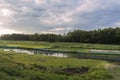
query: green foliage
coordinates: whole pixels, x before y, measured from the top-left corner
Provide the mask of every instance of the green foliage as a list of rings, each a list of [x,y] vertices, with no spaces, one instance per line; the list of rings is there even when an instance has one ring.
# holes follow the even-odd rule
[[[116,28],[108,28],[95,30],[89,31],[79,30],[75,30],[71,32],[67,32],[69,33],[63,35],[51,34],[39,34],[37,33],[29,35],[31,34],[10,34],[2,35],[1,38],[3,40],[18,40],[22,41],[20,40],[24,41],[22,40],[33,41],[40,41],[55,42],[72,42],[87,43],[95,43],[110,44],[120,44],[120,28],[118,27]]]

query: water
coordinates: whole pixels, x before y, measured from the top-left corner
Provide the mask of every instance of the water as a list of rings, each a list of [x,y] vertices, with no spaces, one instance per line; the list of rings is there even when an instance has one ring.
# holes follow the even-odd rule
[[[67,58],[68,56],[68,54],[66,53],[52,52],[46,51],[36,50],[32,50],[18,49],[2,49],[5,51],[12,51],[20,53],[26,53],[31,55],[34,54],[41,54],[46,56],[50,56],[61,57]]]
[[[114,50],[101,50],[93,49],[89,52],[91,53],[95,53],[106,54],[120,54],[120,51]]]
[[[62,57],[66,58],[70,56],[68,55],[71,53],[57,52],[46,50],[34,50],[30,49],[32,50],[21,49],[11,48],[13,49],[7,48],[1,48],[5,51],[12,51],[20,53],[26,53],[31,55],[34,54],[41,54],[47,56],[53,56],[58,57]],[[90,53],[101,54],[120,54],[120,51],[106,50],[102,50],[92,49],[91,48]]]

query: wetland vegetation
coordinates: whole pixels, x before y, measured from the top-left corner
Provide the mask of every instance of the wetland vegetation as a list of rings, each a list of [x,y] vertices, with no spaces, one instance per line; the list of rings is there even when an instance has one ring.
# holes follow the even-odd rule
[[[64,35],[48,34],[30,34],[32,35],[24,34],[12,34],[2,35],[0,39],[0,79],[5,80],[119,80],[120,76],[120,62],[119,64],[120,58],[120,46],[118,45],[120,40],[120,36],[119,34],[120,28],[108,28],[106,29],[100,30],[102,29],[90,31],[76,30],[72,32],[70,32]]]
[[[0,78],[3,80],[112,80],[116,78],[115,76],[120,74],[117,73],[120,71],[115,71],[115,69],[116,69],[120,70],[119,66],[109,62],[101,60],[82,59],[68,58],[64,58],[52,57],[35,54],[34,55],[24,54],[24,53],[22,54],[11,51],[5,52],[2,50],[0,50]],[[112,73],[114,72],[115,74],[113,75]]]
[[[90,55],[92,57],[97,55],[97,57],[102,57],[107,56],[110,58],[116,57],[114,58],[116,58],[120,56],[119,54],[103,54],[91,53],[91,55],[88,54],[88,53],[91,49],[104,50],[115,50],[119,51],[119,45],[112,45],[92,44],[77,43],[53,42],[43,42],[25,41],[0,41],[0,48],[1,46],[0,55],[0,78],[3,80],[118,80],[119,78],[120,73],[120,69],[119,62],[117,61],[113,61],[101,59],[89,59]],[[12,50],[6,50],[5,52],[4,48],[15,49],[13,48],[21,49],[25,49],[29,50],[33,49],[46,51],[57,51],[57,52],[61,51],[65,54],[69,52],[72,57],[72,58],[63,58],[48,56],[43,55],[39,54],[35,54],[29,55],[31,54],[26,54],[26,52],[16,52]]]

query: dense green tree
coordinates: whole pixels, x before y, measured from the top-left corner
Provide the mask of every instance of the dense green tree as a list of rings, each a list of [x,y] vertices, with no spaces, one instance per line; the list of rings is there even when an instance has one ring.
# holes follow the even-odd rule
[[[116,28],[109,28],[94,30],[89,31],[81,30],[75,30],[71,32],[71,31],[66,34],[62,35],[52,34],[37,34],[39,33],[31,34],[9,34],[1,35],[1,39],[4,40],[22,40],[37,41],[41,41],[56,42],[73,42],[88,43],[96,43],[111,44],[119,44],[120,42],[120,28],[118,27]]]

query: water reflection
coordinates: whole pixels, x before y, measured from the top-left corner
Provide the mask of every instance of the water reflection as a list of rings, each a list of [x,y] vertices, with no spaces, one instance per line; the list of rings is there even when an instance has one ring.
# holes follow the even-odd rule
[[[23,53],[32,54],[30,55],[35,54],[40,54],[48,56],[63,57],[66,58],[68,57],[68,54],[67,53],[63,53],[53,52],[46,51],[36,50],[32,50],[18,49],[4,49],[4,51],[12,51],[20,53]]]

